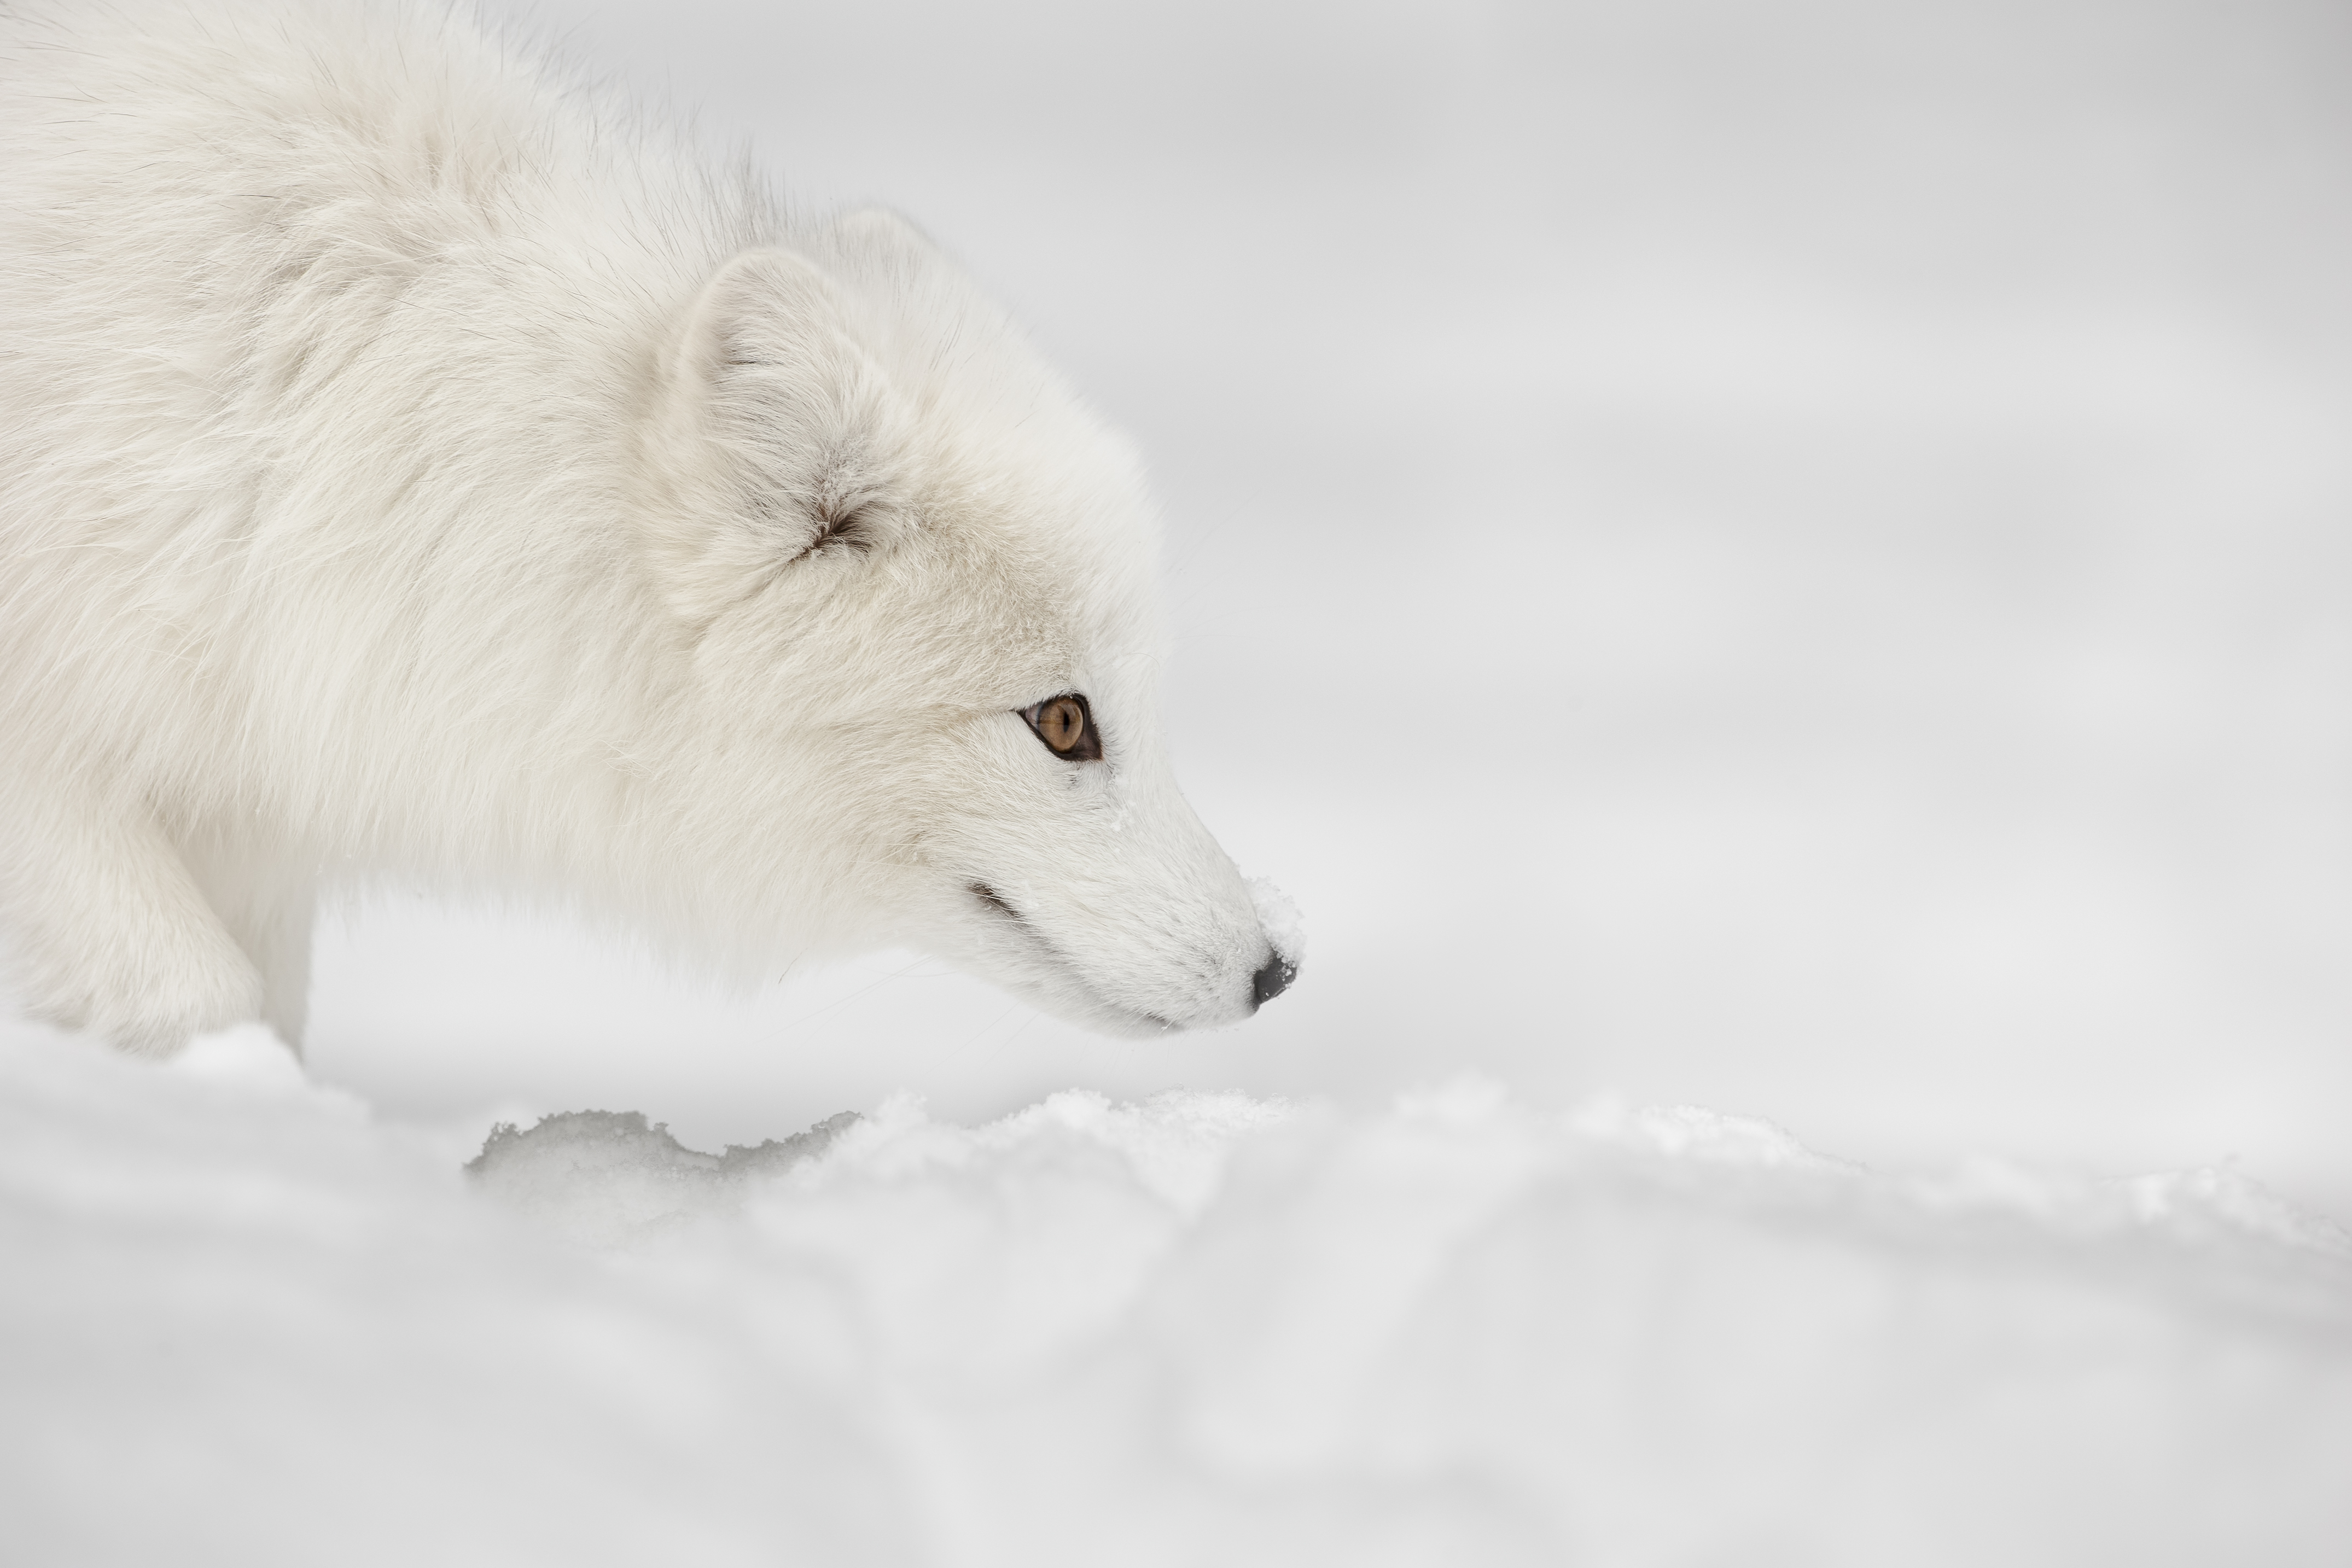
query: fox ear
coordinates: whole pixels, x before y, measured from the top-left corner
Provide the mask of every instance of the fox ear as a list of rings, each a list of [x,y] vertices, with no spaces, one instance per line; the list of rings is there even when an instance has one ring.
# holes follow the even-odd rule
[[[824,558],[837,569],[886,545],[906,523],[901,484],[907,424],[897,393],[845,328],[841,305],[823,273],[803,258],[775,250],[753,250],[728,260],[694,299],[667,354],[655,431],[656,465],[668,482],[655,531],[675,602],[688,614],[704,619],[763,586],[786,568]]]

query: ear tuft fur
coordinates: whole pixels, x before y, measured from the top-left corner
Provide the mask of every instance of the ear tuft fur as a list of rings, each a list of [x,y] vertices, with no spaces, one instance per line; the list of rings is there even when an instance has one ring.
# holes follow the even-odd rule
[[[832,285],[816,266],[789,252],[763,249],[743,252],[723,265],[693,301],[667,357],[652,431],[656,471],[668,481],[649,522],[670,599],[683,615],[703,621],[764,587],[786,569],[816,557],[865,555],[883,547],[904,522],[908,418],[880,369],[852,336]]]

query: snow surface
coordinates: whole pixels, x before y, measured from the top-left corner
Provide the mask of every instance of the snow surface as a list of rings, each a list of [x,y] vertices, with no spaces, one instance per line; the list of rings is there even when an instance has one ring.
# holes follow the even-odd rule
[[[1137,1105],[1070,1092],[977,1129],[941,1124],[900,1097],[795,1144],[700,1155],[630,1114],[572,1117],[461,1140],[375,1119],[353,1098],[310,1085],[265,1036],[224,1037],[163,1068],[20,1025],[0,1036],[0,1554],[24,1563],[2340,1563],[2352,1524],[2352,1254],[2344,1237],[2223,1171],[2097,1182],[1994,1164],[1900,1177],[1816,1156],[1771,1127],[1689,1109],[1538,1113],[1471,1080],[1366,1114],[1223,1094],[1170,1093]]]

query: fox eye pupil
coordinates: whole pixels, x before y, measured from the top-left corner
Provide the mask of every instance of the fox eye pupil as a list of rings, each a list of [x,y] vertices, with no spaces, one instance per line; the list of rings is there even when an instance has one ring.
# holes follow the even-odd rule
[[[1039,737],[1055,756],[1073,760],[1097,760],[1103,756],[1099,737],[1092,723],[1090,708],[1085,696],[1076,694],[1065,694],[1023,710],[1022,716]]]

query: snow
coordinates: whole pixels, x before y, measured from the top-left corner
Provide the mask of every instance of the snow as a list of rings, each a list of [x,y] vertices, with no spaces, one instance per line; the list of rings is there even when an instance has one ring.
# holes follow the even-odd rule
[[[306,1079],[267,1040],[224,1037],[161,1069],[0,1019],[0,1561],[44,1564],[897,1563],[2340,1564],[2352,1536],[2352,1271],[2342,1236],[2247,1176],[2352,1216],[2352,886],[2347,270],[2341,19],[2283,1],[2199,13],[2091,0],[2048,7],[1389,5],[1337,24],[1310,7],[775,6],[615,0],[563,20],[567,55],[741,140],[811,207],[885,199],[940,235],[1150,456],[1169,516],[1171,740],[1190,797],[1237,861],[1295,894],[1317,936],[1300,981],[1245,1029],[1133,1047],[1064,1028],[944,967],[885,955],[722,998],[551,914],[454,910],[392,896],[322,929]],[[1760,1122],[1654,1105],[1759,1111],[1864,1166],[1823,1158]],[[852,1110],[821,1151],[793,1138]]]
[[[1129,1103],[1071,1091],[976,1128],[940,1122],[902,1095],[795,1142],[699,1155],[638,1116],[598,1113],[464,1134],[379,1119],[352,1097],[309,1084],[257,1030],[161,1068],[18,1024],[0,1040],[0,1497],[10,1560],[52,1563],[2324,1563],[2352,1536],[2352,1243],[2227,1170],[2108,1182],[1993,1163],[1897,1176],[1821,1157],[1769,1125],[1685,1109],[1538,1110],[1470,1079],[1368,1113],[1202,1092]]]
[[[1252,878],[1247,884],[1253,902],[1269,940],[1294,969],[1304,964],[1306,950],[1305,920],[1296,902],[1267,878]]]

